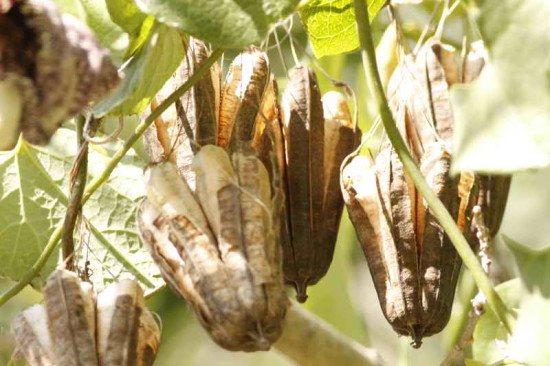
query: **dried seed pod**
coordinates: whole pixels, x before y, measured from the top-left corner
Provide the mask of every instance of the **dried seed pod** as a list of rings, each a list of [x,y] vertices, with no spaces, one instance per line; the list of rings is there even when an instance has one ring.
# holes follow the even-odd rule
[[[90,30],[69,15],[61,15],[52,0],[22,0],[14,4],[8,12],[0,15],[3,23],[11,24],[10,37],[2,37],[2,60],[0,64],[0,80],[10,79],[18,86],[24,102],[20,120],[20,128],[25,139],[32,143],[45,144],[62,122],[84,109],[89,103],[98,101],[119,84],[119,78],[116,69],[109,58],[107,51],[99,46]]]
[[[424,90],[428,91],[429,99],[425,101],[430,107],[432,123],[435,127],[440,138],[451,146],[454,121],[450,101],[449,87],[458,82],[459,82],[459,68],[455,58],[455,49],[448,45],[443,44],[432,38],[427,41],[419,53],[417,60],[418,77]]]
[[[262,101],[265,90],[270,80],[269,65],[266,53],[255,47],[251,47],[237,56],[231,65],[222,90],[219,118],[218,139],[218,146],[236,148],[244,142],[253,140],[255,132],[255,124],[258,113],[261,109]]]
[[[95,343],[95,301],[90,283],[82,283],[75,273],[62,269],[57,269],[48,279],[43,289],[49,331],[52,341],[56,363],[60,365],[98,365]]]
[[[298,300],[303,302],[307,299],[306,286],[315,284],[325,273],[329,264],[320,261],[332,257],[321,252],[332,252],[333,244],[324,242],[323,232],[323,200],[325,179],[324,174],[324,118],[320,92],[314,71],[306,67],[296,67],[290,71],[288,85],[283,96],[282,107],[286,154],[286,179],[288,188],[287,201],[292,242],[283,248],[285,281],[296,288]]]
[[[147,366],[152,365],[157,351],[160,335],[159,329],[151,315],[145,307],[144,302],[143,291],[135,280],[123,280],[111,285],[99,294],[97,301],[97,348],[100,366],[128,365]]]
[[[412,192],[402,165],[392,147],[387,147],[378,155],[374,164],[365,156],[354,157],[343,169],[342,188],[347,207],[366,256],[384,315],[397,333],[411,336],[415,347],[420,347],[422,338],[440,332],[449,321],[461,261],[445,232],[417,192]],[[471,211],[473,200],[470,195],[460,196],[457,182],[449,177],[450,156],[445,145],[440,142],[431,145],[421,159],[421,170],[431,188],[442,201],[456,221],[469,219],[458,215]],[[469,236],[468,225],[464,225],[465,235]]]
[[[482,40],[473,42],[470,46],[470,50],[463,61],[462,68],[462,83],[470,83],[474,81],[478,78],[486,63],[487,63],[488,57],[487,51]]]
[[[202,148],[195,158],[197,194],[200,204],[195,200],[192,192],[178,176],[171,163],[162,163],[149,168],[147,175],[148,200],[143,203],[138,215],[138,225],[141,238],[149,247],[165,279],[178,294],[190,303],[202,324],[216,343],[227,349],[250,351],[266,349],[280,336],[281,325],[288,303],[281,280],[280,257],[278,245],[272,227],[270,186],[267,172],[259,160],[248,154],[236,153],[232,162],[222,148],[208,145]]]
[[[99,295],[97,306],[97,326],[95,296],[91,284],[80,281],[75,273],[59,268],[50,275],[43,289],[45,305],[37,305],[26,310],[15,318],[12,325],[12,330],[16,337],[18,350],[30,365],[60,365],[67,366],[88,365],[92,366],[123,365],[151,366],[157,350],[160,336],[160,331],[150,312],[144,306],[143,292],[136,281],[126,280],[112,285]]]
[[[324,271],[326,272],[332,260],[334,246],[336,242],[340,220],[343,210],[344,203],[340,188],[340,168],[343,161],[355,148],[359,139],[358,135],[359,131],[356,132],[348,107],[346,99],[342,93],[332,91],[325,94],[322,99],[325,120],[324,153],[324,176],[325,182],[323,200],[323,213],[324,243],[329,249],[320,253],[328,256],[319,261],[325,265]]]
[[[144,144],[151,161],[155,163],[168,159],[177,165],[180,175],[185,178],[190,186],[194,188],[194,173],[191,167],[194,154],[199,150],[200,146],[207,144],[215,144],[217,140],[217,127],[220,99],[220,84],[221,72],[218,64],[214,63],[209,72],[204,76],[172,106],[147,129],[144,135]],[[196,70],[209,56],[209,52],[203,42],[195,38],[190,37],[186,58],[182,62],[172,77],[158,93],[156,99],[151,105],[151,110],[156,109],[157,103],[161,103],[175,90],[185,83]]]
[[[510,188],[512,175],[493,175],[479,174],[479,197],[477,203],[482,209],[483,216],[486,222],[484,224],[489,230],[490,237],[494,238],[498,232],[503,218]],[[488,58],[487,52],[482,41],[476,41],[470,45],[471,49],[463,63],[462,82],[467,83],[473,82],[477,79],[486,63]]]
[[[252,145],[254,148],[258,148],[262,141],[265,129],[268,125],[272,125],[276,123],[280,123],[280,107],[278,101],[278,87],[274,75],[271,74],[269,81],[266,87],[264,95],[261,102],[260,108],[256,116],[254,124],[254,134],[252,140]],[[283,150],[281,155],[285,155]]]
[[[48,331],[46,312],[43,305],[35,305],[20,313],[13,319],[11,328],[17,344],[17,349],[25,359],[29,366],[52,366],[56,365],[55,361],[55,356],[51,353],[52,347],[51,337]]]

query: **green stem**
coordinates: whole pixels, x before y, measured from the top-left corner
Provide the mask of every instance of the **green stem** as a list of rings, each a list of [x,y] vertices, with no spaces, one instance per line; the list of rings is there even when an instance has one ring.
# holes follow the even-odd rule
[[[145,120],[138,125],[131,136],[126,140],[124,144],[113,156],[101,174],[92,181],[85,190],[81,204],[83,206],[91,196],[102,184],[106,182],[112,172],[125,155],[133,145],[143,134],[149,125],[150,125],[173,103],[195,84],[217,60],[223,53],[223,49],[216,49],[212,53],[188,80],[163,101]],[[0,296],[0,306],[16,295],[35,278],[46,263],[56,247],[58,242],[61,237],[63,229],[63,225],[59,225],[53,232],[46,246],[38,259],[28,271],[13,286]]]
[[[22,290],[35,278],[46,263],[56,247],[63,230],[63,225],[59,225],[52,234],[47,244],[38,259],[28,271],[9,289],[0,296],[0,307],[10,299],[16,295]]]
[[[223,53],[223,49],[215,49],[212,53],[200,66],[187,81],[162,102],[146,119],[137,126],[131,136],[126,140],[124,144],[113,156],[101,174],[95,177],[90,183],[86,189],[82,201],[83,206],[91,196],[102,184],[106,182],[112,172],[128,151],[138,140],[149,126],[172,104],[178,99],[196,83],[199,81],[206,72]]]
[[[354,0],[355,8],[355,13],[362,55],[364,71],[373,96],[375,100],[388,137],[408,174],[414,183],[417,189],[425,199],[431,211],[441,224],[466,266],[470,271],[477,285],[483,292],[487,299],[489,304],[508,332],[511,332],[512,315],[495,290],[490,280],[482,269],[477,257],[471,249],[467,241],[446,208],[430,188],[420,170],[417,166],[398,130],[388,105],[378,71],[374,45],[372,38],[367,9],[367,4],[365,0]]]
[[[83,131],[85,123],[85,117],[81,115],[76,118],[76,125],[77,155],[73,167],[76,171],[74,181],[70,181],[70,189],[67,210],[63,225],[62,242],[62,255],[67,270],[74,271],[75,267],[74,248],[74,231],[77,220],[81,210],[81,201],[86,182],[88,170],[88,144],[83,137]]]

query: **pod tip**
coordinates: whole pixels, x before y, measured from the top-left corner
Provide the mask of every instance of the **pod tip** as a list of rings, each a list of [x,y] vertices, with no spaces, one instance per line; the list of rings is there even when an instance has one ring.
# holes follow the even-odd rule
[[[299,303],[304,303],[308,299],[307,290],[307,284],[303,283],[295,283],[296,294],[296,298]]]

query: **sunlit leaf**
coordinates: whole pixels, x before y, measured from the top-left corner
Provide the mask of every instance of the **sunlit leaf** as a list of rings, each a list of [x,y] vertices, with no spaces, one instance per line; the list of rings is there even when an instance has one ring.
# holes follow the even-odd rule
[[[0,276],[18,280],[37,260],[54,229],[63,222],[66,210],[69,176],[76,149],[74,132],[60,128],[47,147],[34,147],[21,140],[15,150],[0,154],[0,270]],[[122,277],[136,277],[145,287],[154,288],[162,284],[158,271],[150,256],[142,246],[136,234],[135,223],[135,210],[144,193],[144,188],[140,181],[143,163],[131,152],[117,167],[108,182],[97,191],[83,208],[85,226],[81,229],[76,252],[80,259],[81,268],[87,267],[91,269],[91,280],[98,289]],[[105,148],[93,148],[89,158],[89,172],[91,177],[102,171],[110,155]],[[58,263],[59,255],[54,253],[42,271],[38,283],[45,279]]]
[[[480,318],[477,324],[473,335],[474,339],[472,347],[474,358],[489,365],[498,361],[506,358],[506,350],[507,334],[505,329],[489,306],[485,306],[485,312]],[[522,285],[520,281],[516,279],[501,284],[496,287],[497,291],[506,305],[510,308],[517,308],[522,292]]]
[[[130,37],[130,44],[126,53],[126,56],[131,56],[144,45],[149,36],[154,24],[154,18],[140,11],[139,9],[132,0],[106,0],[107,8],[112,20],[126,32]]]
[[[505,243],[514,255],[514,258],[517,264],[523,282],[528,291],[532,293],[537,291],[541,293],[546,297],[550,297],[550,247],[543,249],[535,250],[517,242],[508,237],[503,236]]]
[[[314,53],[317,58],[352,51],[358,48],[359,43],[356,26],[353,0],[310,0],[300,5],[299,10],[301,19],[305,27]],[[371,21],[388,0],[372,0],[368,2],[368,10]]]
[[[292,13],[299,1],[295,0],[211,0],[207,1],[195,0],[135,0],[136,4],[145,12],[154,16],[157,20],[180,29],[193,36],[219,47],[230,48],[240,48],[262,41],[274,23]]]
[[[74,16],[80,20],[93,30],[98,42],[104,47],[109,50],[115,62],[121,63],[126,52],[129,42],[129,37],[111,18],[107,8],[106,0],[54,0],[59,6],[61,11]]]
[[[521,309],[519,316],[515,325],[514,331],[508,343],[507,354],[510,359],[517,361],[523,365],[536,366],[547,366],[550,359],[550,347],[548,347],[548,331],[550,328],[550,299],[539,294],[534,294],[522,300]]]
[[[479,11],[478,24],[489,51],[491,63],[473,85],[456,87],[452,92],[452,99],[456,122],[454,141],[453,169],[457,171],[464,170],[476,170],[490,172],[511,172],[524,169],[539,168],[550,164],[550,87],[548,51],[550,47],[550,2],[543,0],[483,0]]]
[[[147,44],[131,58],[123,70],[125,77],[122,86],[93,108],[94,115],[99,117],[108,114],[115,116],[141,113],[164,84],[173,74],[184,57],[184,46],[182,37],[177,30],[160,24],[153,32]]]

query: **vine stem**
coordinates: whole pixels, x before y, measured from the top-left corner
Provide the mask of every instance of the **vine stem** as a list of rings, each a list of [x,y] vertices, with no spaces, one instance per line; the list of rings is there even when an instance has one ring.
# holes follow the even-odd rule
[[[335,365],[358,366],[375,366],[384,365],[376,350],[367,348],[355,341],[343,335],[326,322],[308,311],[293,301],[287,312],[282,335],[274,346],[278,351],[302,366],[331,366]]]
[[[77,149],[78,153],[74,162],[71,174],[70,190],[67,210],[63,226],[63,230],[61,239],[62,243],[62,254],[66,269],[73,271],[75,270],[74,245],[74,231],[77,220],[81,210],[81,201],[85,186],[87,177],[88,155],[88,142],[84,140],[83,134],[85,122],[85,117],[81,115],[76,118],[76,131]]]
[[[223,53],[223,49],[216,49],[211,54],[189,78],[188,80],[171,94],[143,121],[137,126],[131,136],[127,139],[123,145],[113,156],[106,166],[102,173],[89,183],[84,192],[81,203],[82,207],[87,202],[92,195],[100,186],[106,182],[117,165],[133,145],[143,134],[149,125],[158,117],[173,103],[201,79],[204,75]],[[51,235],[47,244],[38,259],[28,271],[9,289],[0,296],[0,307],[17,294],[35,278],[46,263],[56,247],[62,235],[64,225],[60,224]]]
[[[510,312],[496,291],[490,280],[482,268],[476,256],[450,214],[442,203],[430,188],[420,170],[413,159],[403,139],[398,130],[392,114],[389,108],[378,71],[376,57],[368,15],[368,1],[362,0],[354,0],[355,15],[365,76],[374,98],[386,132],[392,145],[415,186],[425,199],[431,211],[440,223],[449,237],[466,266],[470,271],[478,287],[485,295],[491,307],[508,332],[511,333],[513,318]]]
[[[91,196],[102,184],[106,182],[112,172],[128,151],[138,140],[149,126],[172,104],[178,99],[195,84],[197,83],[216,61],[220,58],[224,51],[223,49],[216,49],[211,54],[189,78],[186,82],[171,94],[142,122],[137,126],[131,136],[126,140],[124,144],[113,156],[101,174],[94,178],[90,183],[86,189],[82,200],[82,204],[86,203]]]

